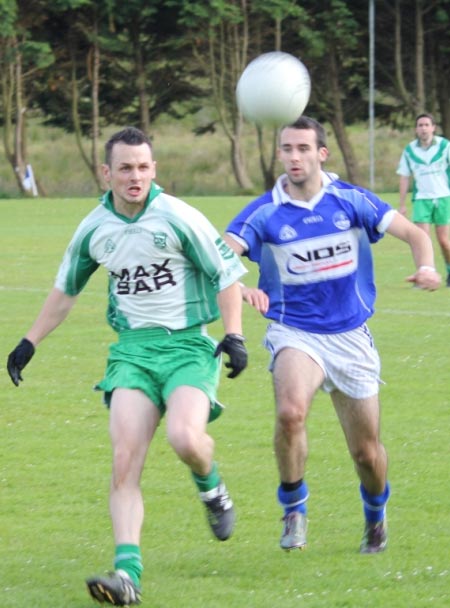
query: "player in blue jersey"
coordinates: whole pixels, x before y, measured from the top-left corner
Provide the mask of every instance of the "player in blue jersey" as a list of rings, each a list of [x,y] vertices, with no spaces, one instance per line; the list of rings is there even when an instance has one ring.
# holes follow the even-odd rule
[[[270,354],[276,405],[274,444],[280,479],[277,496],[284,510],[284,522],[280,545],[287,550],[306,547],[308,488],[305,479],[305,463],[308,455],[306,420],[315,393],[321,388],[330,394],[358,474],[365,518],[364,534],[360,549],[363,554],[383,551],[387,542],[386,505],[390,491],[387,476],[387,455],[380,438],[378,389],[380,380],[379,358],[366,322],[373,313],[375,296],[371,251],[371,246],[387,232],[409,244],[416,268],[408,279],[423,289],[434,290],[440,285],[440,277],[434,267],[433,249],[429,236],[369,191],[341,181],[321,169],[328,156],[324,128],[312,118],[302,117],[294,124],[280,130],[278,156],[286,172],[278,178],[274,188],[249,204],[228,226],[225,239],[234,250],[258,264],[260,273],[258,289],[242,286],[243,298],[270,320],[264,342]]]
[[[53,288],[34,324],[8,358],[7,368],[14,385],[19,386],[23,370],[34,354],[36,346],[66,318],[92,273],[102,264],[108,272],[108,321],[118,335],[118,342],[111,345],[105,376],[97,388],[103,391],[110,410],[110,431],[113,454],[112,476],[110,488],[110,509],[115,545],[114,572],[87,579],[89,592],[95,600],[120,606],[140,604],[142,563],[140,541],[144,512],[140,481],[149,446],[164,414],[168,440],[179,458],[191,472],[213,533],[220,540],[225,540],[232,534],[235,518],[233,504],[214,459],[214,442],[206,429],[208,420],[216,418],[222,407],[216,400],[221,352],[228,355],[229,377],[236,377],[247,365],[247,356],[241,326],[242,299],[238,279],[246,272],[240,260],[224,242],[216,230],[202,214],[182,201],[166,194],[154,183],[155,167],[150,140],[139,129],[127,128],[112,136],[106,145],[106,162],[103,166],[103,175],[110,188],[98,206],[80,223],[66,252]],[[219,344],[207,334],[206,325],[222,316],[225,336]]]
[[[415,128],[417,138],[409,143],[403,150],[398,167],[400,201],[399,210],[402,214],[406,214],[406,197],[408,192],[411,176],[413,180],[413,190],[412,194],[413,212],[412,220],[429,235],[432,224],[435,226],[435,232],[446,266],[447,279],[446,286],[450,288],[450,141],[443,137],[436,135],[436,124],[433,116],[428,113],[422,113],[416,117]]]

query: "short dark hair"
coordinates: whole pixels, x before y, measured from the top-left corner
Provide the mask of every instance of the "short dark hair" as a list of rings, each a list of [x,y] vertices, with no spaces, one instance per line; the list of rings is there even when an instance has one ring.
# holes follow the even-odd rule
[[[286,128],[291,128],[305,130],[311,130],[315,131],[316,135],[317,144],[318,148],[327,147],[326,134],[325,130],[321,124],[314,119],[307,116],[301,115],[295,122],[291,124],[285,125],[280,129],[280,132]]]
[[[432,125],[435,125],[436,124],[433,114],[424,112],[416,116],[415,124],[417,125],[418,121],[423,118],[427,118],[431,121]]]
[[[112,150],[115,144],[122,143],[133,146],[137,146],[143,144],[147,144],[152,152],[152,144],[150,138],[141,130],[137,128],[129,126],[112,135],[105,145],[105,163],[110,166],[112,154]]]

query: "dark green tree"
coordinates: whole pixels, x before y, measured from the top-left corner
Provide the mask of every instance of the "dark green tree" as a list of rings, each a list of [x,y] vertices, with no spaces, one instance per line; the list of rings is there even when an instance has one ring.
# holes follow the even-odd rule
[[[33,104],[33,84],[40,76],[47,67],[53,63],[54,58],[48,42],[34,39],[30,32],[30,21],[34,18],[27,10],[28,2],[21,2],[20,6],[13,0],[0,0],[0,60],[1,82],[1,113],[3,128],[3,143],[6,157],[13,171],[20,192],[26,195],[34,194],[26,179],[28,162],[27,139],[26,130],[28,113]],[[35,3],[39,10],[40,2]],[[40,19],[39,13],[34,17]]]
[[[40,88],[36,101],[44,115],[46,123],[74,133],[81,154],[98,185],[102,186],[100,172],[99,138],[106,125],[133,124],[150,133],[152,121],[165,112],[180,117],[185,113],[198,110],[199,98],[206,93],[196,82],[197,77],[186,57],[186,51],[180,29],[176,26],[163,1],[144,3],[140,0],[130,0],[126,3],[109,0],[96,1],[82,0],[61,0],[56,4],[48,5],[49,24],[45,35],[49,38],[57,59],[56,65],[48,73]],[[90,141],[90,150],[85,149],[85,138]]]

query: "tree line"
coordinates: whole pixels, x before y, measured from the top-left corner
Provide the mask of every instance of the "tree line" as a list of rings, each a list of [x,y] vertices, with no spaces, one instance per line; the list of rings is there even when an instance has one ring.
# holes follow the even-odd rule
[[[99,141],[103,129],[109,125],[134,124],[150,134],[155,120],[164,113],[180,119],[206,105],[214,107],[214,120],[198,128],[199,133],[220,129],[230,148],[230,161],[237,184],[245,191],[253,188],[242,150],[243,121],[235,102],[236,81],[249,61],[261,53],[279,49],[299,57],[310,70],[312,89],[308,113],[331,126],[343,158],[349,180],[360,183],[359,166],[348,135],[348,125],[367,120],[369,91],[369,0],[133,0],[0,0],[0,113],[4,151],[22,193],[27,195],[27,119],[34,114],[44,117],[44,123],[73,133],[78,150],[100,190],[101,186],[100,166],[102,161]],[[444,133],[450,134],[450,0],[375,0],[375,114],[378,121],[396,127],[410,123],[416,114],[426,110],[436,115]],[[261,170],[267,188],[274,184],[276,133],[255,127]]]

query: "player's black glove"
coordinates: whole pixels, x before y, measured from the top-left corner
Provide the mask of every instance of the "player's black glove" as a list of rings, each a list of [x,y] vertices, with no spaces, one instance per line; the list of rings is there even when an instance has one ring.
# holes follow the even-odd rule
[[[15,386],[19,386],[19,382],[24,380],[22,379],[21,372],[31,359],[35,352],[35,348],[31,341],[26,338],[23,338],[13,351],[9,354],[7,362],[7,369],[11,379]]]
[[[228,375],[229,378],[234,378],[246,368],[248,358],[246,349],[244,345],[245,339],[244,337],[238,334],[226,334],[222,341],[218,345],[214,354],[215,357],[219,356],[222,352],[227,354],[229,357],[229,362],[225,363],[225,367],[229,368],[232,370]]]

